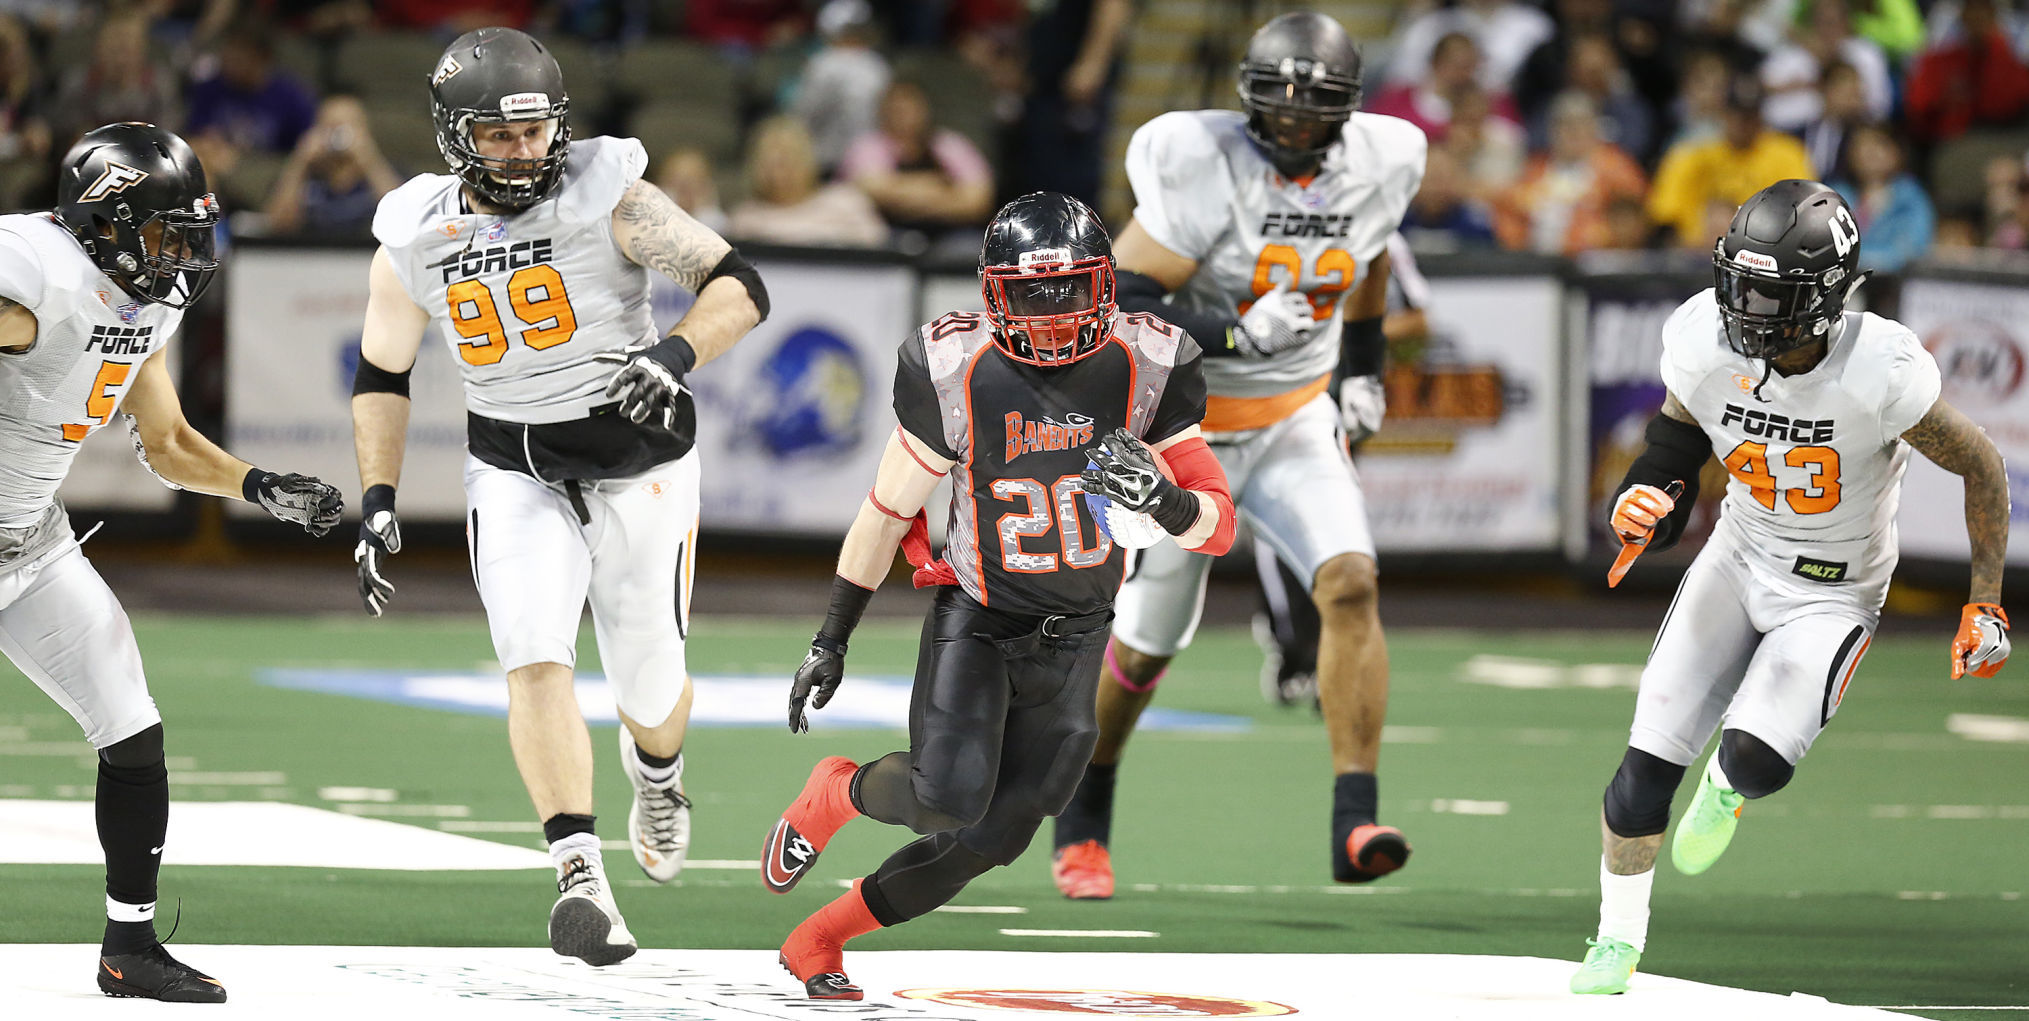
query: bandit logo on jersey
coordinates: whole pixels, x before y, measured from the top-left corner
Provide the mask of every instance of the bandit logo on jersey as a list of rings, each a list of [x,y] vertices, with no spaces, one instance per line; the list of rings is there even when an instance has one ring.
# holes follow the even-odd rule
[[[109,159],[100,176],[89,185],[80,197],[79,201],[86,202],[100,200],[121,192],[150,176],[148,172]]]
[[[896,997],[931,1001],[950,1006],[1016,1011],[1174,1019],[1271,1017],[1297,1013],[1295,1008],[1267,1001],[1251,1001],[1218,996],[1155,993],[1114,990],[928,988],[897,990]]]
[[[1020,412],[1009,412],[1005,415],[1006,441],[1005,460],[1010,463],[1023,454],[1042,451],[1058,451],[1084,447],[1092,442],[1094,437],[1094,421],[1091,416],[1074,413],[1066,415],[1066,422],[1025,420]]]

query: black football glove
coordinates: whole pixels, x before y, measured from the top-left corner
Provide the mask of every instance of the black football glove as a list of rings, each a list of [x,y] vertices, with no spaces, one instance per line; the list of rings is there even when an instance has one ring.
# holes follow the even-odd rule
[[[789,701],[789,727],[793,733],[803,733],[809,729],[805,711],[806,699],[810,709],[821,709],[830,701],[843,680],[843,664],[846,646],[820,634],[814,638],[805,659],[794,674]]]
[[[340,521],[344,506],[342,495],[338,489],[314,477],[297,474],[284,475],[252,469],[243,481],[243,494],[249,502],[256,503],[276,519],[299,525],[313,536],[321,537]]]
[[[385,577],[385,563],[388,556],[401,550],[402,540],[394,506],[394,491],[392,486],[378,485],[369,488],[362,498],[363,519],[354,553],[358,577],[358,590],[367,611],[375,617],[381,616],[395,588]]]
[[[676,408],[678,396],[689,392],[682,380],[695,363],[696,355],[689,342],[676,334],[653,343],[644,342],[622,349],[602,352],[594,356],[594,360],[620,365],[605,390],[606,397],[618,399],[620,413],[633,422],[653,424],[673,434],[682,430]]]
[[[1196,521],[1201,509],[1196,497],[1169,479],[1158,466],[1151,451],[1124,428],[1117,428],[1102,439],[1101,444],[1083,451],[1093,464],[1081,474],[1081,487],[1084,492],[1102,495],[1128,510],[1146,513],[1172,535],[1183,535]]]

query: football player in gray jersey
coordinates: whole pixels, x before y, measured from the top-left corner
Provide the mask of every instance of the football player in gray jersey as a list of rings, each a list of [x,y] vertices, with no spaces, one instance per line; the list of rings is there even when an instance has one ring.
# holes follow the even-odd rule
[[[598,966],[625,960],[637,947],[613,901],[594,828],[591,743],[572,685],[577,631],[588,600],[604,665],[621,713],[621,761],[635,792],[628,834],[637,863],[653,880],[667,883],[681,870],[689,840],[689,803],[683,791],[681,750],[692,697],[683,653],[698,512],[695,410],[683,377],[731,348],[769,309],[761,279],[736,251],[641,177],[647,156],[635,139],[571,139],[565,84],[555,59],[538,40],[510,28],[482,28],[455,39],[428,75],[438,141],[451,174],[419,176],[384,198],[373,222],[377,240],[352,408],[365,514],[355,554],[362,600],[377,617],[390,602],[387,559],[402,547],[394,506],[409,408],[408,376],[426,333],[457,355],[468,409],[467,536],[473,571],[508,685],[510,745],[552,852],[560,895],[548,919],[552,949]],[[648,303],[650,269],[696,293],[695,303],[669,335],[656,337]]]
[[[188,425],[162,355],[168,339],[218,269],[211,235],[220,215],[198,160],[180,137],[152,125],[122,122],[86,133],[60,163],[57,207],[53,212],[0,216],[0,651],[77,720],[98,755],[96,822],[107,865],[107,919],[96,981],[106,995],[178,1002],[225,1002],[223,985],[168,955],[155,935],[153,920],[170,804],[162,719],[150,694],[129,620],[118,601],[83,554],[57,493],[83,441],[124,410],[142,463],[171,487],[258,503],[271,514],[321,537],[339,521],[343,501],[337,489],[311,477],[269,473],[234,458]]]

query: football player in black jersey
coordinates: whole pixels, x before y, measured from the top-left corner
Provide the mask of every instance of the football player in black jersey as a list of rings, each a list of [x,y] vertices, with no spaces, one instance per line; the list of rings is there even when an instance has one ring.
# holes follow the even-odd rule
[[[823,708],[840,684],[849,637],[900,545],[915,565],[917,586],[940,585],[924,629],[910,714],[910,748],[861,764],[836,756],[823,759],[767,838],[760,866],[768,889],[785,894],[805,875],[837,829],[860,814],[922,835],[797,927],[782,946],[781,961],[815,999],[861,999],[843,972],[842,946],[854,936],[916,917],[952,899],[973,877],[1016,860],[1043,820],[1064,808],[1080,778],[1096,740],[1095,690],[1124,563],[1120,542],[1155,542],[1165,533],[1182,547],[1217,555],[1233,543],[1234,511],[1224,474],[1198,433],[1206,396],[1198,346],[1183,332],[1151,316],[1121,313],[1115,302],[1110,238],[1092,210],[1068,196],[1037,192],[1006,205],[988,226],[980,263],[986,313],[949,313],[903,342],[893,400],[899,424],[841,552],[829,610],[790,689],[790,727],[806,730],[805,708]],[[931,561],[921,508],[947,475],[954,489],[947,548]]]

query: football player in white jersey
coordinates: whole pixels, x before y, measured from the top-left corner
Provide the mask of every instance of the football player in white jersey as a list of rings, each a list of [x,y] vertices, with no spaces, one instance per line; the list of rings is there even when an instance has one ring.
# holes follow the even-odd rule
[[[599,966],[622,961],[637,949],[613,901],[594,829],[591,744],[572,684],[580,616],[589,599],[602,660],[621,712],[621,763],[635,791],[628,832],[636,861],[651,879],[666,883],[680,872],[689,842],[689,803],[683,791],[681,750],[692,697],[684,649],[700,495],[694,408],[685,373],[729,350],[769,309],[761,279],[730,245],[641,177],[647,156],[634,139],[571,139],[564,82],[556,61],[542,43],[512,28],[482,28],[455,39],[429,76],[438,141],[451,174],[418,176],[381,200],[353,412],[365,516],[355,554],[362,600],[378,616],[392,596],[385,563],[401,546],[394,505],[409,407],[407,378],[426,334],[451,347],[463,375],[468,413],[467,536],[473,571],[508,687],[510,745],[552,851],[560,894],[548,921],[552,949]],[[654,335],[648,271],[664,273],[698,297],[667,337]]]
[[[1858,280],[1860,230],[1839,193],[1815,181],[1785,180],[1758,192],[1738,210],[1714,249],[1716,287],[1686,301],[1664,325],[1662,371],[1668,396],[1617,496],[1611,527],[1630,546],[1661,548],[1676,541],[1695,498],[1699,468],[1716,452],[1730,474],[1715,531],[1686,573],[1641,678],[1628,750],[1603,799],[1600,927],[1570,988],[1577,993],[1624,993],[1645,945],[1653,869],[1679,781],[1718,729],[1721,736],[1673,841],[1672,862],[1687,875],[1707,870],[1725,848],[1748,801],[1775,794],[1837,711],[1872,637],[1898,555],[1896,517],[1903,474],[1911,448],[1964,479],[1966,523],[1971,545],[1971,588],[1950,657],[1950,676],[1993,676],[2009,655],[2008,622],[2000,604],[2010,502],[2002,456],[1981,430],[1940,396],[1940,370],[1914,334],[1899,323],[1843,307]]]
[[[278,475],[252,467],[218,448],[186,422],[164,356],[168,340],[217,270],[212,235],[220,213],[199,161],[182,139],[153,125],[123,122],[85,133],[59,165],[58,204],[54,212],[0,216],[0,651],[78,721],[98,755],[96,818],[107,867],[107,916],[96,982],[107,995],[179,1002],[225,1002],[221,984],[169,956],[155,936],[153,918],[170,804],[162,719],[150,695],[129,618],[80,549],[57,493],[83,441],[123,411],[143,462],[171,487],[258,503],[269,513],[321,536],[338,522],[343,503],[337,488],[302,475]]]
[[[1387,698],[1387,659],[1378,616],[1374,547],[1346,440],[1378,427],[1384,407],[1380,378],[1389,263],[1386,246],[1423,178],[1426,139],[1418,128],[1397,118],[1359,113],[1361,54],[1336,20],[1300,11],[1275,18],[1254,34],[1238,73],[1243,112],[1211,110],[1166,113],[1144,125],[1131,139],[1125,163],[1138,206],[1116,244],[1121,308],[1156,314],[1185,329],[1203,348],[1209,397],[1203,432],[1231,480],[1240,515],[1299,574],[1323,620],[1317,675],[1334,771],[1331,870],[1339,882],[1368,882],[1403,865],[1410,849],[1399,830],[1376,824],[1379,741]],[[1054,873],[1060,892],[1077,899],[1110,897],[1114,886],[1108,842],[1116,769],[1126,740],[1170,660],[1188,644],[1197,626],[1211,556],[1158,546],[1141,554],[1121,593],[1098,706],[1101,737],[1080,791],[1056,823]]]

